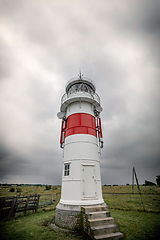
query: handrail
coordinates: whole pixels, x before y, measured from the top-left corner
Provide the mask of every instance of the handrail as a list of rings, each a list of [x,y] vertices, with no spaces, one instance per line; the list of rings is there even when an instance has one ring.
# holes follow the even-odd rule
[[[63,103],[68,99],[69,99],[72,94],[78,92],[82,92],[86,94],[86,92],[84,91],[74,91],[70,94],[65,93],[62,97],[61,100],[61,107]],[[100,98],[98,94],[96,93],[91,93],[92,94],[89,93],[87,94],[90,94],[91,98],[98,102],[100,105]]]

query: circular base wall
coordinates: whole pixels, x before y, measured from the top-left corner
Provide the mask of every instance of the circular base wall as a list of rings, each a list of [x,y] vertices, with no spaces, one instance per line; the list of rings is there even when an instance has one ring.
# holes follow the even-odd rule
[[[56,208],[55,223],[58,227],[70,230],[79,230],[83,228],[82,224],[82,220],[81,207],[83,206],[68,205],[59,203]],[[98,204],[98,206],[100,205],[104,206],[103,205],[107,206],[106,205],[105,203],[101,204]],[[96,206],[97,204],[95,205],[87,205],[90,206]]]

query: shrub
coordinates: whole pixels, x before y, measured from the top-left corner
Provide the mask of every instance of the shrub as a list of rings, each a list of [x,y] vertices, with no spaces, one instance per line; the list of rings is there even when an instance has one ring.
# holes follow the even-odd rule
[[[45,188],[46,186],[46,190],[50,190],[51,189],[51,185],[46,185]]]
[[[11,187],[10,190],[10,192],[14,192],[15,190],[15,188]]]
[[[17,190],[17,192],[22,192],[22,189],[18,187]]]

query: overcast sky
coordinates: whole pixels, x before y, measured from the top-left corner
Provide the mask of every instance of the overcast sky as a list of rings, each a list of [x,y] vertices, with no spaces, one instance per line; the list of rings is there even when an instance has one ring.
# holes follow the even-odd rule
[[[102,184],[122,184],[131,183],[133,166],[135,168],[138,176],[139,182],[143,184],[147,180],[155,182],[156,175],[160,175],[160,69],[160,0],[151,0],[142,1],[114,0],[75,0],[0,0],[0,183],[26,183],[61,184],[62,166],[62,150],[59,146],[59,139],[61,122],[56,115],[59,111],[61,98],[65,91],[67,81],[78,74],[80,69],[85,76],[93,80],[97,87],[97,92],[100,96],[103,109],[101,116],[104,140],[104,147],[100,157]]]

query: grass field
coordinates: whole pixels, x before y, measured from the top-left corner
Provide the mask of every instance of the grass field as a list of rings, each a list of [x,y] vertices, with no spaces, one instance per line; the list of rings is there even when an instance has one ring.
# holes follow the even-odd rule
[[[61,187],[59,186],[52,186],[50,190],[46,190],[46,188],[45,186],[41,186],[27,185],[18,186],[12,185],[14,186],[0,186],[0,197],[3,197],[16,196],[21,192],[22,195],[27,196],[25,195],[40,194],[55,194],[53,193],[59,192],[61,191]],[[15,190],[14,192],[10,192],[10,188],[12,187],[16,189]]]
[[[120,195],[115,193],[131,193],[132,191],[131,186],[103,186],[103,197],[108,206],[112,216],[115,220],[118,225],[120,230],[124,235],[124,239],[129,240],[139,239],[142,240],[156,240],[160,239],[160,189],[156,186],[151,187],[141,186],[141,190],[143,194],[151,194],[149,195],[141,195],[145,206],[146,212],[144,212],[142,207],[141,200],[139,195],[124,194]],[[37,213],[30,213],[24,217],[17,216],[14,220],[0,223],[0,239],[5,240],[23,239],[25,240],[32,239],[36,240],[47,239],[57,239],[61,240],[67,239],[71,239],[75,240],[84,239],[89,240],[88,236],[81,233],[72,233],[56,232],[50,228],[50,224],[53,220],[55,215],[55,210],[52,206],[52,210],[47,212],[39,208]],[[40,194],[54,194],[58,191],[61,191],[59,186],[56,190],[54,186],[51,190],[45,190],[45,186],[41,187],[31,186],[21,186],[21,195]],[[13,193],[9,192],[10,187],[1,187],[0,192],[0,196],[13,196]],[[138,193],[136,186],[133,192]],[[14,191],[14,195],[17,195],[18,193]],[[108,194],[113,193],[115,194]]]

